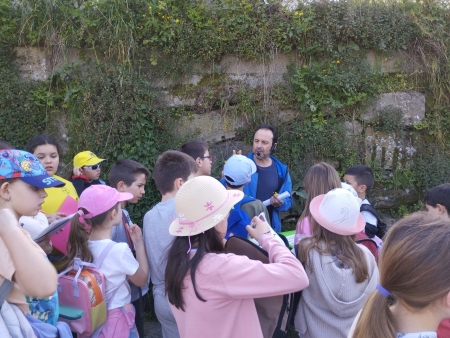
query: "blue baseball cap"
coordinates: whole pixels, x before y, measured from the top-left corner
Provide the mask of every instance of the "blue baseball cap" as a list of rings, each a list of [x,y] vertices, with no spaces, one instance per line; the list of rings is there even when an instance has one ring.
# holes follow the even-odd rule
[[[48,174],[43,166],[37,158],[32,154],[22,150],[10,149],[0,150],[0,180],[15,178],[18,178],[34,187],[40,188],[61,187],[65,185],[65,183],[49,175]]]
[[[232,155],[226,162],[224,166],[223,172],[225,180],[231,185],[235,186],[239,186],[243,185],[247,183],[251,180],[251,175],[256,172],[256,166],[254,162],[250,159],[245,156],[241,155]]]

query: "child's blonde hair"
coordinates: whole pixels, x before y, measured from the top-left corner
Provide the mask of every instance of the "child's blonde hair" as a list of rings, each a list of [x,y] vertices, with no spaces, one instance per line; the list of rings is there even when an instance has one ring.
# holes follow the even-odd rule
[[[352,338],[391,338],[396,336],[395,321],[389,307],[392,302],[396,302],[400,300],[409,307],[415,309],[423,309],[438,300],[443,299],[450,291],[450,260],[448,256],[450,249],[450,221],[431,216],[426,213],[420,212],[400,220],[389,231],[385,239],[379,263],[380,285],[391,295],[387,297],[377,290],[372,293],[362,310],[361,315]]]

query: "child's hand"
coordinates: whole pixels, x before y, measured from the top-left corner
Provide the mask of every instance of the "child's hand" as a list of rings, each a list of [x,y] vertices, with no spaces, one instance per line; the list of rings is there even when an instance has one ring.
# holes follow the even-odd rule
[[[12,226],[18,226],[19,224],[15,214],[14,214],[12,210],[11,210],[7,208],[5,209],[1,209],[0,212],[0,236],[4,231],[8,231],[9,228],[10,230]]]
[[[81,174],[80,169],[79,167],[74,167],[73,170],[73,175],[75,176],[79,176]]]
[[[65,213],[59,212],[57,212],[52,214],[46,215],[48,220],[49,225],[50,224],[55,221],[59,219],[63,218],[67,216]]]
[[[143,239],[142,232],[141,228],[135,224],[133,224],[130,226],[126,225],[131,238],[134,244],[137,245],[143,243]]]
[[[254,216],[251,221],[251,225],[247,225],[246,228],[251,237],[259,241],[260,236],[265,233],[270,232],[271,228],[270,228],[269,224],[262,220],[257,216]]]
[[[233,155],[239,154],[237,155],[242,155],[242,150],[237,150],[239,151],[233,150]]]

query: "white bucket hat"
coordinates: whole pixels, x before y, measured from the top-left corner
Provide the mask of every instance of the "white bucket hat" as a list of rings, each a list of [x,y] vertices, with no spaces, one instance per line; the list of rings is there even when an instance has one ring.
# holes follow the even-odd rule
[[[175,205],[177,217],[171,224],[169,228],[169,234],[176,236],[192,236],[203,232],[213,227],[225,218],[233,206],[244,197],[244,192],[237,190],[226,190],[224,186],[217,180],[209,176],[200,176],[187,181],[180,189],[175,196]]]
[[[315,197],[310,204],[310,210],[311,214],[318,224],[328,230],[337,234],[346,236],[356,234],[360,232],[364,229],[366,221],[360,212],[361,200],[357,198],[348,190],[341,188],[336,188],[327,193]]]

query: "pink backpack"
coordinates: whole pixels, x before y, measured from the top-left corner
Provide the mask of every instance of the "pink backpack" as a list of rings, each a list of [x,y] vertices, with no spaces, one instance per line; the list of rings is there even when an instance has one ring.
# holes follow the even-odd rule
[[[74,259],[74,264],[58,275],[58,292],[60,311],[59,321],[67,322],[72,332],[82,335],[91,335],[100,327],[105,323],[107,315],[107,307],[105,293],[106,289],[105,279],[102,273],[98,270],[109,252],[116,243],[111,241],[103,250],[98,258],[92,263],[84,262],[77,258]]]

